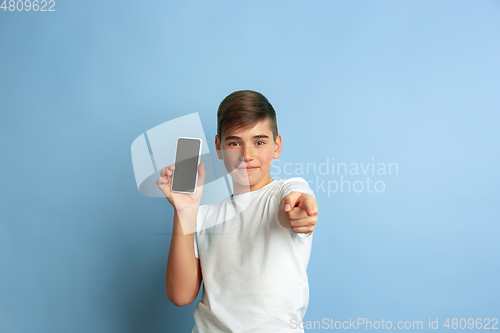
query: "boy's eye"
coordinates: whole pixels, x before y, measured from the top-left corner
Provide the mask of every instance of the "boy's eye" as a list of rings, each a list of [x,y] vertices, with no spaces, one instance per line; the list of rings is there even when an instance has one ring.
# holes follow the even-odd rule
[[[239,143],[237,142],[229,142],[228,145],[233,146],[239,145]],[[261,141],[256,142],[259,143],[256,145],[262,145],[266,143],[262,141]]]

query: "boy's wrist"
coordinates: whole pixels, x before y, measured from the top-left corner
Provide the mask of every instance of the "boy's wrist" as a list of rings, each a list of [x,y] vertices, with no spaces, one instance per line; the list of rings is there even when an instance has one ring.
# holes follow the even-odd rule
[[[195,230],[198,211],[198,207],[190,207],[180,210],[174,209],[174,217],[173,234],[180,234],[187,235],[193,233]]]
[[[176,212],[178,214],[182,214],[197,213],[199,208],[199,205],[195,205],[197,206],[189,206],[184,208],[180,210],[174,207],[174,212]]]

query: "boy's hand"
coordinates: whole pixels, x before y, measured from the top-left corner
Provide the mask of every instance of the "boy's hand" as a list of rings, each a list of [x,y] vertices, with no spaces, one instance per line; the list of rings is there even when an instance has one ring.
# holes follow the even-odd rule
[[[171,190],[171,185],[173,172],[175,168],[175,165],[171,165],[167,167],[162,169],[159,177],[156,183],[159,188],[173,207],[179,213],[187,208],[198,209],[203,189],[205,175],[204,164],[200,163],[198,167],[198,181],[196,191],[194,194],[189,194],[173,192]]]
[[[318,210],[317,203],[314,197],[309,194],[295,191],[294,191],[282,199],[279,206],[278,219],[281,225],[287,229],[289,229],[296,233],[306,233],[311,232],[314,230],[317,219]]]

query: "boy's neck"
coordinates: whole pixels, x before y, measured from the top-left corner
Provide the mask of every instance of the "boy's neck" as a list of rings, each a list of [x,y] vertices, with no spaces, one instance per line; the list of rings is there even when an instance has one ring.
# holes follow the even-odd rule
[[[242,185],[238,183],[233,180],[233,193],[231,196],[237,195],[257,190],[267,185],[273,181],[273,180],[269,174],[268,172],[264,178],[257,183],[253,185],[248,186],[246,185]]]

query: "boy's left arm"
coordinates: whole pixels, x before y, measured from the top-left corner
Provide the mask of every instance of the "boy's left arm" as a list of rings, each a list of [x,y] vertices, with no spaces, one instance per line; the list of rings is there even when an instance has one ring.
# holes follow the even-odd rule
[[[296,233],[308,233],[313,231],[317,220],[318,208],[315,198],[311,194],[295,191],[293,191],[282,199],[279,206],[278,217],[279,222],[284,228],[289,229]]]

